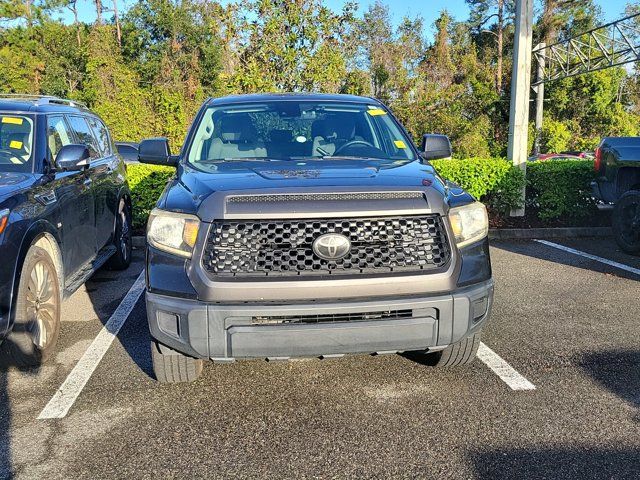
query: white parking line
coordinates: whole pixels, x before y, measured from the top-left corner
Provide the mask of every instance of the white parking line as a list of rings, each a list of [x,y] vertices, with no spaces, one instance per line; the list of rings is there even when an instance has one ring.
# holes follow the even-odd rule
[[[37,419],[45,419],[64,418],[81,392],[127,319],[145,288],[145,276],[143,270],[117,308],[88,348],[80,360],[69,374],[64,382],[39,415]]]
[[[640,269],[636,268],[614,261],[578,250],[558,244],[544,240],[534,240],[537,242],[548,246],[554,248],[568,252],[577,255],[605,264],[612,266],[619,269],[624,270],[637,275],[640,275]]]
[[[484,363],[501,379],[513,390],[535,390],[535,386],[523,376],[519,373],[497,354],[483,343],[481,342],[478,349],[477,357]]]

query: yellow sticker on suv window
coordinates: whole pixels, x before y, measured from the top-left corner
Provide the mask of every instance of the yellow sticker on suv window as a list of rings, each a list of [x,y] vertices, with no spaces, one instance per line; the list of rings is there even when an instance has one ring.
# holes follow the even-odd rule
[[[10,142],[9,147],[13,149],[21,149],[23,145],[24,144],[20,141],[14,140]]]
[[[12,124],[21,125],[23,124],[23,120],[22,118],[14,117],[2,117],[2,123]]]
[[[378,108],[374,108],[367,111],[371,116],[386,115],[386,111],[382,109]]]
[[[404,149],[406,148],[406,144],[401,140],[396,140],[395,139],[394,144],[398,149]]]

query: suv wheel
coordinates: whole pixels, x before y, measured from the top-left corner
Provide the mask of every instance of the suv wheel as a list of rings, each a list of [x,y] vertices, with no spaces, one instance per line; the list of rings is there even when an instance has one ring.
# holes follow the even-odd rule
[[[60,328],[60,316],[61,300],[59,280],[55,265],[48,252],[42,248],[34,246],[28,251],[23,264],[15,304],[15,319],[12,331],[3,343],[0,355],[0,363],[21,367],[40,365],[48,359],[55,348]]]
[[[632,190],[623,194],[616,204],[612,216],[612,226],[615,239],[621,249],[627,253],[635,255],[640,254],[640,190]]]
[[[119,208],[116,221],[114,236],[114,243],[116,247],[116,253],[109,259],[108,268],[115,270],[123,270],[129,267],[131,260],[132,245],[131,224],[131,213],[124,199],[120,199]]]
[[[471,363],[475,360],[480,342],[480,332],[478,331],[459,342],[451,345],[440,351],[430,353],[408,352],[408,357],[417,360],[421,363],[434,367],[449,367],[453,366],[466,365]]]
[[[169,348],[153,340],[151,342],[151,352],[153,369],[156,379],[161,383],[178,383],[195,381],[199,377],[202,372],[203,366],[203,360],[190,357]]]

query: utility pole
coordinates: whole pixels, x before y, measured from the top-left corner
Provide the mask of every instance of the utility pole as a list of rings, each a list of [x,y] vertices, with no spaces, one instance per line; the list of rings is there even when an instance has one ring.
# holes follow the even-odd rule
[[[544,78],[545,59],[543,55],[535,54],[537,66],[536,82],[541,82],[534,86],[533,88],[536,93],[536,105],[535,128],[535,133],[534,152],[537,156],[540,152],[540,148],[543,120],[544,84],[543,82]],[[538,44],[534,50],[543,49],[546,47],[545,42]]]
[[[533,8],[533,0],[516,0],[516,14],[514,47],[513,68],[512,72],[508,144],[507,157],[516,166],[526,173],[526,165],[528,154],[528,131],[529,105],[531,82],[532,42]],[[523,207],[518,209],[512,209],[511,216],[524,216],[524,203],[525,189],[523,188],[521,195]]]

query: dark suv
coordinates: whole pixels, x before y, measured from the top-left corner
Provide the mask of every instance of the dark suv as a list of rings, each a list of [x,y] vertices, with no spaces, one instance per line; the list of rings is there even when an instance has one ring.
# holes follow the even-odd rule
[[[131,239],[130,232],[131,204],[124,163],[115,152],[109,132],[100,118],[76,102],[50,97],[0,96],[0,259],[0,363],[23,366],[44,362],[55,347],[60,325],[60,303],[86,281],[95,270],[107,262],[112,268],[123,269],[129,265],[131,257]]]
[[[480,331],[490,314],[493,292],[487,235],[488,223],[485,207],[460,188],[441,179],[427,160],[451,156],[451,145],[445,136],[425,135],[420,151],[386,107],[374,99],[353,96],[308,94],[230,96],[207,101],[196,116],[179,156],[171,156],[165,139],[148,139],[139,145],[140,162],[177,166],[177,176],[169,182],[150,217],[147,230],[147,312],[152,337],[152,360],[158,381],[172,382],[196,379],[202,368],[202,359],[226,362],[239,358],[285,359],[297,356],[333,357],[351,353],[419,352],[425,362],[441,367],[472,362],[479,344]]]

